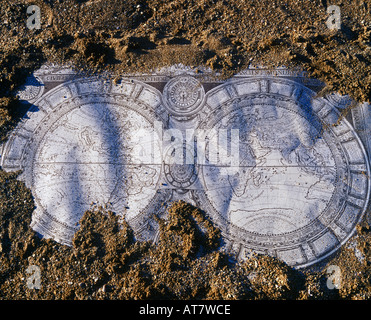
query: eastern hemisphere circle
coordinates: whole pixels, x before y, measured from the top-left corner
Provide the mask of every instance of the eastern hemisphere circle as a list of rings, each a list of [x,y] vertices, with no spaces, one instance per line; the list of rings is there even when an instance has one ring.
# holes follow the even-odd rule
[[[217,164],[202,166],[202,181],[205,191],[199,193],[200,201],[217,222],[231,243],[240,244],[240,257],[247,249],[275,256],[294,266],[304,266],[312,264],[324,258],[333,252],[352,235],[367,206],[370,187],[369,176],[369,166],[364,149],[356,133],[345,119],[340,119],[340,115],[329,101],[324,99],[317,101],[311,105],[314,94],[308,89],[288,80],[264,79],[264,85],[254,86],[252,81],[236,82],[224,85],[208,93],[206,100],[214,108],[214,112],[200,124],[199,129],[239,129],[240,133],[239,148],[240,152],[239,169],[226,175],[225,169]],[[222,102],[215,102],[217,97],[228,97]],[[230,95],[231,91],[237,93],[245,90],[244,94]]]

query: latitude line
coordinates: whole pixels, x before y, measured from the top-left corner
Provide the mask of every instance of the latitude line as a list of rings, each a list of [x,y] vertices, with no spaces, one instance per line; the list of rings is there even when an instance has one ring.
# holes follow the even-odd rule
[[[161,164],[170,165],[193,165],[207,167],[230,168],[336,168],[336,166],[318,166],[312,165],[314,166],[302,165],[279,165],[275,166],[273,165],[269,166],[265,166],[243,165],[238,166],[211,164],[205,164],[191,163],[187,164],[167,163],[162,162],[160,163],[130,163],[124,164],[116,162],[73,162],[69,161],[47,162],[37,162],[36,160],[35,164],[43,165],[64,164],[82,165],[97,164],[107,165],[112,164],[120,166],[128,166],[151,165],[163,165]]]

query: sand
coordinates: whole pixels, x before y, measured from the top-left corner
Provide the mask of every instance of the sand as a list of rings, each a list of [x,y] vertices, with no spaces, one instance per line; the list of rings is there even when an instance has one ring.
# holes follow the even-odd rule
[[[269,0],[193,1],[178,0],[172,1],[117,0],[17,1],[1,0],[2,8],[0,15],[0,141],[4,141],[24,112],[14,93],[28,75],[45,62],[72,65],[76,70],[86,73],[110,72],[117,74],[135,71],[142,72],[179,63],[193,67],[208,66],[226,78],[250,66],[283,66],[307,71],[309,75],[327,83],[322,93],[335,91],[349,95],[358,102],[371,101],[371,18],[370,13],[371,1],[334,1],[341,9],[342,29],[332,31],[326,26],[328,1],[273,1]],[[368,212],[356,233],[342,249],[322,263],[309,269],[296,270],[270,256],[254,255],[239,264],[230,256],[218,249],[221,239],[220,232],[201,210],[183,202],[168,204],[168,219],[160,223],[160,238],[156,244],[135,241],[128,225],[113,213],[101,208],[95,208],[85,213],[72,247],[63,246],[51,240],[40,239],[29,227],[34,206],[31,192],[13,175],[0,170],[0,299],[151,299],[155,298],[176,299],[370,299],[370,228],[367,222]],[[28,30],[26,9],[32,3],[41,8],[41,29]],[[41,274],[41,288],[29,289],[26,282],[30,275],[25,270],[31,265],[39,266]],[[326,272],[331,265],[340,267],[341,283],[338,288],[330,289]]]

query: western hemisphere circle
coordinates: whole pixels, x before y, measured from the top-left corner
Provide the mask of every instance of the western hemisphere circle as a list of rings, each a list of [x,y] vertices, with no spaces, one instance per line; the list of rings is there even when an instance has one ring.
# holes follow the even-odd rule
[[[36,207],[32,217],[31,227],[46,238],[52,238],[61,243],[70,245],[82,214],[94,204],[105,206],[120,214],[124,214],[127,220],[140,231],[141,225],[146,223],[142,213],[146,213],[152,202],[160,201],[161,196],[155,190],[162,170],[161,164],[147,163],[139,163],[132,152],[137,146],[136,134],[141,131],[153,131],[153,119],[162,120],[153,113],[153,108],[158,106],[160,99],[155,89],[142,83],[129,81],[123,83],[119,86],[112,86],[99,80],[89,79],[69,82],[59,86],[49,92],[36,102],[29,112],[29,118],[20,125],[14,135],[15,139],[9,139],[11,153],[19,141],[24,145],[19,163],[23,171],[22,178],[33,191]],[[141,139],[142,147],[152,146],[151,141]]]

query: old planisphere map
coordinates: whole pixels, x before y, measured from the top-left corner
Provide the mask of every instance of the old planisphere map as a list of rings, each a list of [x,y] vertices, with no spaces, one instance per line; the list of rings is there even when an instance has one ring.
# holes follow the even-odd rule
[[[104,205],[127,219],[138,239],[156,240],[158,227],[152,215],[166,215],[166,206],[177,200],[184,200],[200,207],[222,231],[225,241],[224,248],[242,260],[252,251],[272,255],[296,267],[309,266],[327,257],[347,241],[366,212],[370,195],[371,106],[366,103],[357,105],[347,97],[334,94],[319,98],[316,93],[323,84],[300,73],[283,69],[248,69],[227,80],[218,80],[208,72],[178,65],[149,74],[125,74],[116,82],[107,78],[77,75],[71,69],[45,65],[30,77],[18,94],[28,110],[20,123],[2,146],[0,164],[5,171],[22,170],[21,178],[32,191],[36,204],[31,227],[41,235],[69,246],[84,212],[94,204]]]

